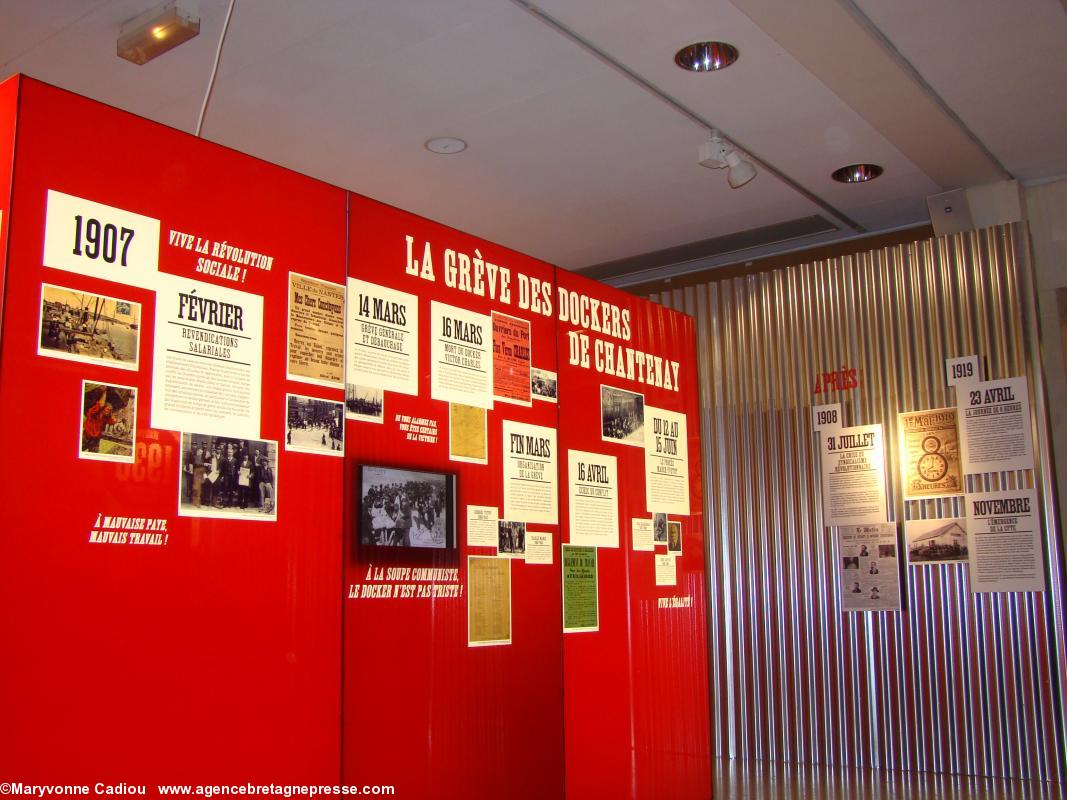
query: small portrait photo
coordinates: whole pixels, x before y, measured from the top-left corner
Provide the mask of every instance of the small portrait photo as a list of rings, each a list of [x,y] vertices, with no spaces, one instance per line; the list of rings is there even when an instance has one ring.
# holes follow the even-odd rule
[[[86,459],[134,463],[136,419],[136,388],[84,380],[82,384],[82,403],[83,407],[79,457]]]
[[[454,523],[455,513],[455,476],[450,474],[391,467],[366,465],[361,468],[359,477],[360,505],[360,542],[365,545],[396,547],[450,549],[455,547]]]
[[[682,551],[682,542],[681,523],[676,521],[670,521],[668,524],[668,529],[667,548],[668,552],[672,552],[680,554]]]
[[[879,574],[879,568],[877,560],[871,560],[869,564],[868,574],[875,575]]]
[[[843,564],[843,569],[859,569],[859,557],[853,556],[846,556],[842,558]]]
[[[179,485],[179,516],[186,516],[274,521],[277,513],[277,479],[278,445],[275,441],[192,433],[183,433]]]
[[[351,384],[346,384],[345,391],[345,413],[347,418],[356,420],[381,424],[384,418],[384,394],[382,389]]]
[[[870,599],[875,600],[880,599],[878,586],[873,586],[870,593]]]
[[[42,284],[38,354],[52,357],[137,371],[138,363],[141,307],[138,303],[46,284]]]
[[[859,554],[860,557],[869,557],[870,554],[868,545],[865,544],[861,546]]]
[[[531,392],[534,399],[551,402],[558,402],[557,385],[557,373],[535,368],[531,370]]]
[[[657,543],[666,543],[668,536],[668,522],[666,513],[653,513],[653,541]]]
[[[854,581],[852,584],[851,593],[855,593],[858,594],[863,592],[858,581]]]
[[[601,384],[601,410],[602,440],[644,448],[644,396],[639,394]]]
[[[499,520],[498,525],[499,542],[498,547],[498,555],[524,556],[525,548],[526,522]]]
[[[290,451],[338,456],[344,456],[344,407],[341,402],[291,394],[287,394],[287,411],[285,449]]]
[[[896,544],[882,544],[878,546],[878,558],[896,558]]]

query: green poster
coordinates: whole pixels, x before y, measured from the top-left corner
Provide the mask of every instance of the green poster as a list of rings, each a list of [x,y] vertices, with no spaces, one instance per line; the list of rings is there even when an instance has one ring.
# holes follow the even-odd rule
[[[593,547],[563,544],[561,548],[562,556],[563,617],[565,632],[598,631],[598,598],[597,549]]]

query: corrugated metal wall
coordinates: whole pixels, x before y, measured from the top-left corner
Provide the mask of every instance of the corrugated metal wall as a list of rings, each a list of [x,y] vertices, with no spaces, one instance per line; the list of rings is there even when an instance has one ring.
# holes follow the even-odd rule
[[[1064,643],[1062,559],[1053,510],[1044,388],[1040,372],[1033,288],[1025,226],[990,229],[664,292],[652,298],[697,317],[708,534],[709,620],[713,752],[725,756],[1054,780],[1064,780]],[[986,358],[986,378],[1029,376],[1039,468],[1034,472],[981,476],[981,486],[1036,484],[1043,501],[1048,591],[1044,594],[970,594],[966,565],[907,567],[903,612],[844,613],[839,609],[835,532],[822,524],[818,458],[811,426],[811,405],[841,401],[845,425],[884,424],[892,519],[963,514],[959,501],[903,501],[898,481],[897,412],[954,405],[954,391],[945,386],[944,359],[974,353]],[[813,395],[815,376],[844,366],[860,369],[859,389]]]

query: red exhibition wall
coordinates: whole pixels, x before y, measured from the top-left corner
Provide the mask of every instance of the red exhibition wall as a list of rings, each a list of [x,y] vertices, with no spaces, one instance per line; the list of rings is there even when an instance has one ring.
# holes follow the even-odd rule
[[[693,325],[690,318],[461,232],[37,82],[16,77],[0,85],[0,238],[6,262],[0,353],[0,408],[10,436],[1,451],[0,632],[7,648],[0,681],[0,779],[36,783],[156,783],[393,785],[396,797],[710,798],[703,527]],[[9,206],[5,171],[15,148]]]

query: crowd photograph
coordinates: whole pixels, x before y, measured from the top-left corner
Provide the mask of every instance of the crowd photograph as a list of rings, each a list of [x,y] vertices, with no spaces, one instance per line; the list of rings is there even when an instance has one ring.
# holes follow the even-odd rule
[[[601,403],[602,439],[637,446],[644,447],[644,399],[643,395],[607,386],[601,386]]]
[[[274,518],[276,514],[276,478],[278,446],[276,442],[241,438],[190,433],[183,433],[182,438],[181,491],[179,515],[261,518]]]
[[[448,474],[363,465],[360,477],[361,510],[360,542],[365,545],[418,548],[454,548],[454,478]]]
[[[287,394],[286,450],[344,456],[344,405],[339,402],[297,395]]]

